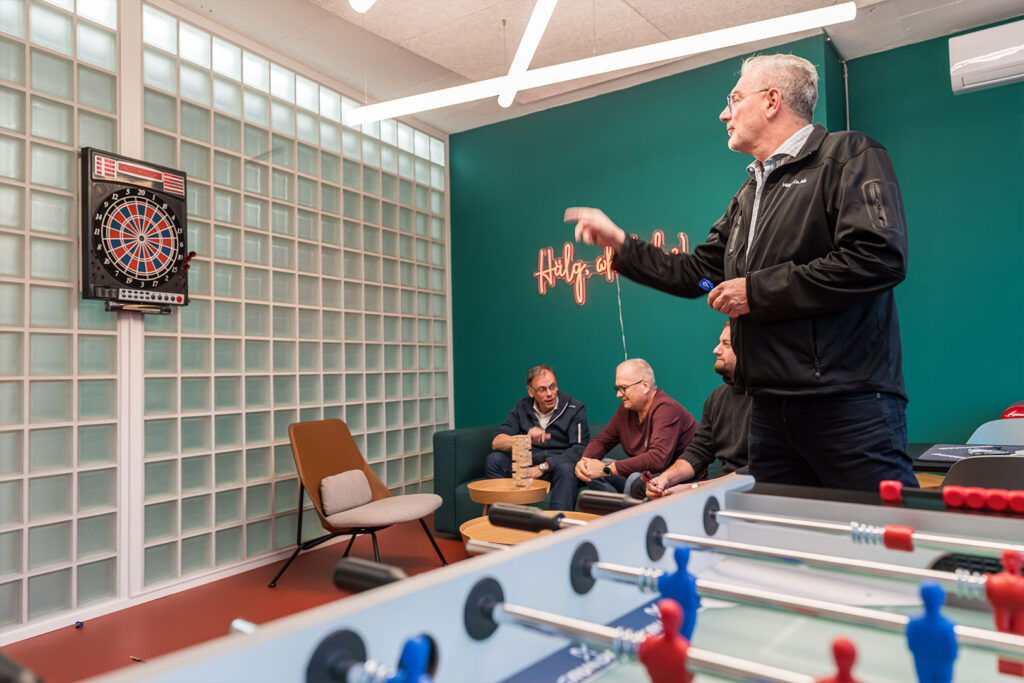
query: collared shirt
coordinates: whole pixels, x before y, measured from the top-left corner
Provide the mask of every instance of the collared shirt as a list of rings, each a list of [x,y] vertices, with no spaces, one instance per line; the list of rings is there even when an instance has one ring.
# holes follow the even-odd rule
[[[746,169],[749,175],[755,180],[756,188],[753,204],[751,222],[748,235],[748,245],[752,244],[756,234],[757,221],[762,191],[767,177],[780,165],[798,154],[805,144],[813,129],[813,124],[807,124],[782,143],[763,164],[755,159]]]
[[[538,420],[539,425],[541,429],[546,430],[549,423],[558,407],[557,400],[555,406],[545,414],[540,411],[536,402],[533,403],[533,411]]]

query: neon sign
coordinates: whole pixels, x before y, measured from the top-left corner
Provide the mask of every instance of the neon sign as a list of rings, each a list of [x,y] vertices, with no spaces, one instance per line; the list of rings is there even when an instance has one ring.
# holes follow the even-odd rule
[[[570,241],[563,244],[561,256],[555,256],[553,247],[541,248],[538,253],[538,269],[533,275],[537,280],[539,295],[545,295],[549,287],[553,287],[560,282],[564,282],[572,287],[575,301],[580,306],[586,304],[587,280],[594,276],[603,276],[606,282],[613,283],[618,275],[611,266],[614,252],[611,248],[607,248],[591,262],[574,259],[574,246]],[[688,236],[681,232],[677,234],[680,245],[669,250],[670,254],[688,253]],[[652,233],[651,244],[659,248],[664,248],[665,238],[663,231],[657,230]]]

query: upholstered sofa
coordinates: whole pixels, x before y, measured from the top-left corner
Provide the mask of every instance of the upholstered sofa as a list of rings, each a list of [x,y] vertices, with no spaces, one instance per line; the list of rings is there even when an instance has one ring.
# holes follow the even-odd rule
[[[438,431],[433,436],[434,458],[434,492],[443,498],[442,506],[434,512],[434,527],[439,532],[458,535],[459,525],[482,514],[482,506],[470,499],[467,484],[472,481],[484,478],[484,459],[491,450],[491,441],[499,425],[489,425]],[[590,435],[595,436],[604,428],[604,423],[589,423]],[[624,457],[621,447],[617,447],[608,454],[607,458],[618,459]],[[536,504],[545,508],[547,501]]]

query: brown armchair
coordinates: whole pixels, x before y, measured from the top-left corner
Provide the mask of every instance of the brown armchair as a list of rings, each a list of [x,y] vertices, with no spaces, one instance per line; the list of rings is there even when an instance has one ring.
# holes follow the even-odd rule
[[[351,538],[343,556],[347,556],[357,535],[371,534],[375,561],[380,561],[376,532],[397,523],[418,520],[443,564],[448,564],[423,519],[441,506],[442,498],[434,494],[413,494],[394,496],[375,474],[361,454],[346,424],[337,418],[319,421],[294,423],[289,426],[290,442],[300,481],[296,545],[294,552],[268,585],[272,588],[299,553],[340,535],[350,534]],[[306,541],[302,541],[303,489],[308,494],[325,534]]]

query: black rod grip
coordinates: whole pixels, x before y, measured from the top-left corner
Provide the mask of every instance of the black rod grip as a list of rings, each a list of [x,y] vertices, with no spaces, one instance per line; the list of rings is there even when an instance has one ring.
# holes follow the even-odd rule
[[[582,512],[593,514],[603,515],[640,504],[644,501],[623,494],[603,491],[584,490],[579,495],[577,505]]]
[[[340,589],[355,592],[374,588],[407,578],[404,571],[396,567],[359,558],[347,557],[337,561],[333,571],[333,582]]]
[[[489,507],[488,518],[492,525],[528,531],[556,530],[560,529],[559,522],[564,515],[560,513],[553,516],[549,515],[538,509],[530,506],[505,503],[495,503]]]

